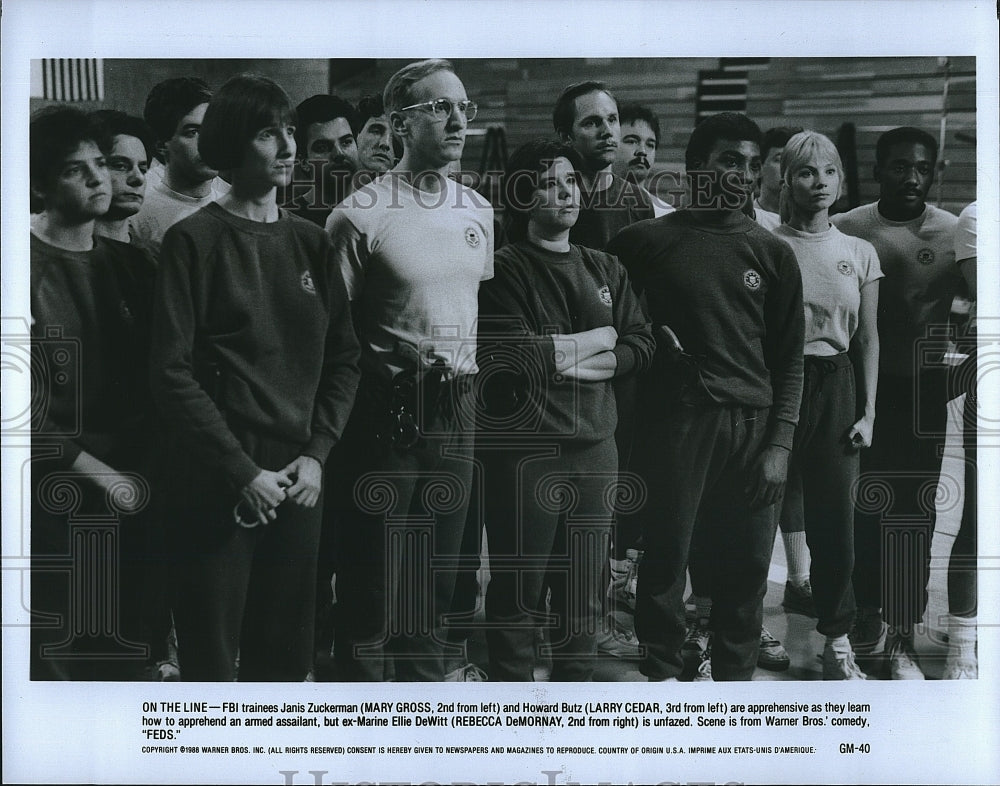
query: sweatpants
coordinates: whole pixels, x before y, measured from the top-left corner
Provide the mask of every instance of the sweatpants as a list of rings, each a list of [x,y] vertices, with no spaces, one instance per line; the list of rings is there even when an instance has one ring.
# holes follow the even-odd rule
[[[857,400],[854,371],[847,353],[829,357],[805,356],[803,394],[780,519],[804,527],[811,557],[810,578],[818,620],[817,631],[827,636],[841,636],[850,632],[856,610],[851,577],[854,563],[854,511],[853,494],[859,471],[859,452],[848,440],[849,430],[856,421]]]
[[[216,472],[190,462],[173,468],[167,506],[167,524],[173,536],[173,606],[181,674],[184,681],[231,681],[237,678],[241,681],[303,681],[311,667],[314,633],[316,564],[322,513],[322,496],[314,508],[306,508],[287,500],[277,508],[277,520],[248,529],[235,522],[234,509],[241,496]],[[261,468],[278,471],[300,455],[301,446],[234,429],[245,449]]]
[[[613,436],[591,445],[539,445],[536,450],[516,448],[492,456],[487,468],[487,497],[486,524],[489,544],[491,578],[486,597],[487,632],[491,681],[531,681],[535,656],[535,627],[541,625],[550,628],[553,681],[590,681],[596,660],[596,635],[601,623],[602,601],[606,584],[601,582],[606,563],[617,488],[617,450]],[[551,589],[550,617],[546,619],[539,613],[546,589]]]
[[[459,654],[458,646],[448,645],[443,616],[450,611],[466,522],[472,476],[474,436],[470,391],[460,380],[448,384],[447,401],[419,424],[419,437],[412,446],[394,443],[386,423],[389,393],[383,385],[363,378],[338,454],[342,464],[333,485],[338,609],[334,654],[339,681],[383,681],[387,658],[392,658],[397,681],[441,681],[445,675],[443,656]],[[415,400],[423,400],[419,388]]]
[[[145,504],[138,512],[125,514],[91,481],[54,461],[35,459],[31,467],[31,618],[29,672],[31,680],[149,680],[152,608],[161,609],[162,582],[153,584],[148,580],[161,556],[154,552],[157,521],[150,514],[149,485],[143,483]]]
[[[953,544],[948,566],[948,597],[949,611],[952,615],[962,617],[975,617],[977,613],[977,538],[978,520],[977,516],[978,490],[977,412],[978,408],[977,365],[977,354],[974,347],[964,347],[970,355],[954,372],[949,398],[966,393],[963,408],[963,442],[965,466],[963,508],[960,525]]]
[[[917,378],[880,375],[872,446],[861,454],[861,473],[856,501],[854,591],[859,606],[882,608],[884,620],[903,634],[911,634],[926,610],[931,545],[936,519],[935,497],[941,468],[947,416],[946,371],[944,367],[923,368]]]
[[[713,678],[718,681],[751,679],[756,664],[763,613],[762,606],[777,520],[776,505],[751,509],[747,487],[765,438],[768,409],[677,404],[645,411],[652,413],[636,437],[634,468],[643,475],[650,495],[642,514],[645,552],[638,571],[636,631],[647,651],[639,669],[652,681],[679,676],[683,666],[680,651],[686,631],[683,603],[689,552],[697,528],[707,528],[696,535],[712,548],[711,581],[713,603],[710,624],[714,632],[712,656]]]

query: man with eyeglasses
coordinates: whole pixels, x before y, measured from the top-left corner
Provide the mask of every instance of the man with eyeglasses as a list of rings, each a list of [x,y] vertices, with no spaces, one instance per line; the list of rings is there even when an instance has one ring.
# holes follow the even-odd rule
[[[953,298],[962,291],[962,276],[955,260],[953,241],[958,217],[925,202],[936,171],[938,143],[931,135],[918,128],[900,127],[886,132],[877,140],[874,173],[879,186],[879,200],[833,217],[833,223],[843,232],[865,239],[875,246],[885,277],[880,287],[878,329],[881,347],[878,390],[872,446],[861,454],[861,482],[856,519],[854,587],[859,610],[850,639],[858,656],[886,653],[892,679],[924,679],[914,648],[914,629],[925,611],[931,540],[935,525],[934,494],[921,493],[938,481],[947,415],[946,368],[942,362],[946,339],[930,337],[937,331],[946,331]],[[885,510],[866,503],[866,491],[888,487],[891,507]],[[882,554],[883,528],[894,549]],[[897,545],[905,542],[912,544],[912,551]]]
[[[333,210],[327,224],[354,309],[356,330],[362,345],[362,380],[357,402],[333,468],[331,504],[336,528],[338,621],[334,644],[338,679],[370,681],[384,679],[390,651],[397,681],[443,680],[445,635],[442,618],[452,599],[472,476],[473,435],[470,398],[476,366],[476,328],[479,282],[493,276],[493,209],[485,198],[447,176],[463,153],[467,127],[478,109],[448,61],[435,59],[409,64],[392,76],[384,89],[385,109],[393,132],[403,143],[403,155],[396,167],[361,188]]]

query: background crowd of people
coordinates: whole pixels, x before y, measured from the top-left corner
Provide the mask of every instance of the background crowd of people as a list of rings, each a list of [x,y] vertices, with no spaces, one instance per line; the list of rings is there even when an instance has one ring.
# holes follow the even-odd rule
[[[60,621],[31,628],[32,679],[339,680],[532,680],[544,661],[549,680],[589,681],[600,653],[634,659],[647,680],[749,680],[755,668],[788,669],[790,656],[763,626],[763,600],[777,531],[789,561],[784,609],[817,618],[825,679],[924,678],[912,637],[923,615],[947,401],[965,391],[967,449],[975,448],[975,391],[958,388],[944,355],[974,355],[975,334],[950,317],[956,295],[975,296],[975,203],[957,216],[926,203],[937,165],[938,141],[925,130],[903,126],[880,135],[875,153],[878,201],[832,215],[846,181],[837,145],[812,129],[761,129],[744,113],[715,113],[693,127],[685,150],[686,197],[674,205],[644,187],[666,122],[644,105],[618,105],[612,84],[578,81],[553,97],[552,130],[512,151],[497,204],[462,180],[460,161],[478,106],[448,60],[409,63],[357,104],[323,93],[297,104],[268,77],[242,73],[212,92],[203,80],[182,76],[156,84],[138,115],[55,106],[31,118],[31,314],[48,380],[61,368],[53,328],[82,349],[68,380],[35,394],[32,487],[32,609]],[[99,615],[81,612],[79,589],[43,561],[76,548],[67,510],[53,502],[53,477],[79,487],[75,519],[114,516],[116,589]],[[949,578],[948,679],[977,676],[974,470]],[[466,641],[477,626],[486,631],[487,670],[470,662]],[[492,578],[477,586],[481,554]]]

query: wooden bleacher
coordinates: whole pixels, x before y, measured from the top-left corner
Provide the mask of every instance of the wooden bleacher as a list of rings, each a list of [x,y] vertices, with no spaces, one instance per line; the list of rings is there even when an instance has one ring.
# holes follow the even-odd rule
[[[873,202],[878,191],[871,175],[876,137],[888,128],[915,124],[938,138],[946,108],[941,188],[932,187],[931,201],[955,213],[975,198],[976,152],[972,144],[955,136],[976,132],[975,58],[896,57],[892,58],[771,58],[748,69],[747,113],[765,129],[777,125],[801,125],[835,137],[842,123],[853,123],[856,129],[859,202]],[[698,71],[718,69],[724,63],[718,58],[579,58],[571,59],[470,59],[453,61],[471,96],[481,105],[463,162],[466,168],[477,168],[487,126],[503,127],[510,150],[528,139],[552,134],[551,111],[556,96],[567,83],[595,78],[606,82],[621,102],[638,101],[647,104],[660,116],[662,137],[656,169],[682,172],[684,146],[695,122]],[[350,99],[381,89],[391,74],[408,61],[378,60],[368,69],[334,85],[332,90]]]

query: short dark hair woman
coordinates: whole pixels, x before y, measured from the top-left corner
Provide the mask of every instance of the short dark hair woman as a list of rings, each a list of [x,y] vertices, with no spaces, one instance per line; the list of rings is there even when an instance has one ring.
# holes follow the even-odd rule
[[[311,664],[314,619],[316,558],[320,531],[322,466],[346,422],[356,389],[358,348],[342,279],[331,263],[331,247],[324,231],[279,209],[275,189],[290,182],[295,153],[294,112],[286,94],[273,80],[244,74],[229,80],[212,98],[202,125],[199,150],[208,165],[231,171],[232,188],[227,194],[171,227],[164,239],[154,313],[152,375],[153,394],[168,428],[167,520],[176,544],[175,615],[183,680],[233,680],[239,656],[239,680],[304,680]]]
[[[534,642],[532,610],[540,608],[546,587],[551,588],[553,681],[587,681],[593,676],[603,588],[601,584],[618,485],[618,456],[614,437],[617,417],[612,378],[648,369],[655,349],[651,331],[620,262],[607,253],[571,244],[568,236],[579,215],[580,193],[575,174],[576,153],[558,141],[538,140],[519,147],[508,162],[504,193],[510,243],[495,253],[495,276],[480,289],[480,354],[485,400],[495,405],[482,420],[489,432],[514,438],[512,446],[491,456],[487,467],[486,518],[491,562],[491,580],[486,599],[491,680],[529,681],[533,678]],[[517,497],[511,510],[511,489]]]

